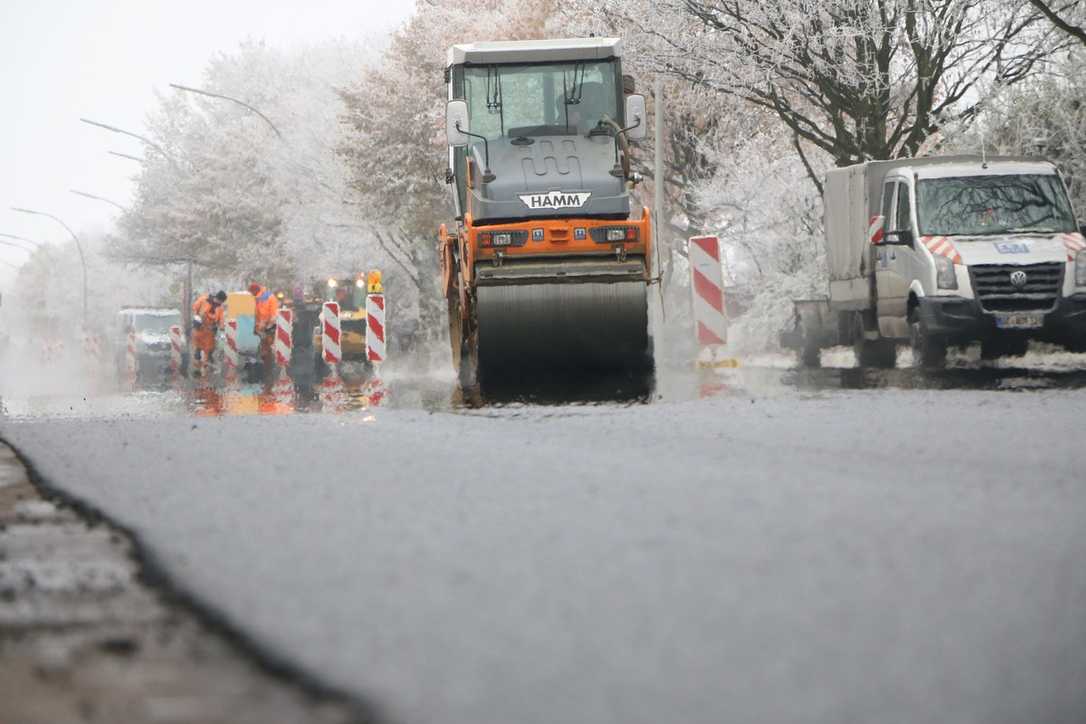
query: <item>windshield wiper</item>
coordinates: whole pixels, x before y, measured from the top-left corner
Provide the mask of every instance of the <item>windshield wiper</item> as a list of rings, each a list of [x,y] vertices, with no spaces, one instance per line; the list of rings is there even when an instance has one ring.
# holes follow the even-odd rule
[[[1019,228],[1013,228],[1005,230],[1003,233],[1014,234],[1026,233],[1045,234],[1050,234],[1057,233],[1058,229],[1044,228],[1021,227]]]

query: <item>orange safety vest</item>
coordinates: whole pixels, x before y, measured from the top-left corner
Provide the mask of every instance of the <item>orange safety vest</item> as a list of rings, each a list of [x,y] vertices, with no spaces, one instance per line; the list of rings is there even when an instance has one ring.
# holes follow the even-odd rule
[[[223,323],[224,315],[224,307],[222,304],[214,305],[211,303],[209,295],[202,295],[193,305],[193,311],[200,319],[205,329],[210,329]]]
[[[255,317],[254,321],[256,329],[258,333],[262,331],[270,325],[274,324],[278,313],[279,305],[277,297],[264,287],[261,287],[260,291],[255,297]]]

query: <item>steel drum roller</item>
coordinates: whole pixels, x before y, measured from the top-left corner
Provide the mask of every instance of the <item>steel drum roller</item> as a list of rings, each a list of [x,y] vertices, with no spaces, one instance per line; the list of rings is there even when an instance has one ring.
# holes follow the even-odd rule
[[[648,319],[646,285],[643,281],[623,281],[479,286],[477,294],[479,372],[484,376],[498,371],[507,374],[532,366],[542,366],[548,369],[593,370],[639,369],[648,364]]]

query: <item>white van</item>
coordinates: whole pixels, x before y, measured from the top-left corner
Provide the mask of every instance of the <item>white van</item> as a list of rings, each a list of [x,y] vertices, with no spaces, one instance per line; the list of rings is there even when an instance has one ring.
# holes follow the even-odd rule
[[[980,341],[984,357],[1023,354],[1030,339],[1041,339],[1086,352],[1086,241],[1076,220],[1062,179],[1054,165],[1042,159],[1016,158],[945,157],[869,162],[828,172],[824,189],[826,250],[829,270],[828,299],[797,301],[797,332],[784,338],[801,348],[804,363],[817,365],[819,348],[835,344],[854,344],[861,365],[893,366],[898,342],[910,340],[917,363],[937,367],[945,362],[947,347]]]

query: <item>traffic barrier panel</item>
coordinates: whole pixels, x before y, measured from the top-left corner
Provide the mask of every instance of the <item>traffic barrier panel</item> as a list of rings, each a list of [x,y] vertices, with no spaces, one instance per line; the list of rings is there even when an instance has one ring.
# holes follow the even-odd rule
[[[289,309],[279,309],[276,321],[276,335],[274,343],[274,348],[277,364],[282,368],[288,367],[291,361],[292,349],[293,311]]]
[[[132,375],[136,374],[138,370],[137,337],[135,332],[131,332],[127,335],[126,358],[126,372]]]
[[[294,384],[289,375],[285,366],[281,366],[280,373],[272,388],[272,395],[275,401],[281,404],[289,404],[293,402],[294,396]]]
[[[183,361],[183,350],[184,344],[183,331],[181,325],[171,325],[169,329],[170,349],[171,353],[170,364],[171,373],[176,376],[180,373]]]
[[[321,403],[321,410],[337,412],[341,410],[346,406],[348,399],[346,388],[334,364],[330,369],[329,373],[322,381],[318,390],[318,398]]]
[[[697,341],[700,346],[723,345],[727,341],[727,320],[725,307],[719,239],[714,236],[700,236],[689,239],[689,256],[692,278],[694,321]]]
[[[138,378],[138,366],[137,337],[135,331],[131,331],[127,334],[125,357],[125,369],[126,381],[131,384],[135,384]]]
[[[238,377],[239,358],[238,343],[238,319],[229,319],[225,321],[226,326],[224,360],[224,377],[227,382],[236,382]]]
[[[380,407],[388,398],[388,390],[379,376],[375,375],[365,383],[363,390],[363,395],[369,407]]]
[[[325,302],[321,313],[322,347],[324,362],[333,368],[342,361],[340,310],[338,303],[332,302]]]
[[[386,360],[386,336],[385,295],[381,293],[372,293],[367,296],[366,310],[367,314],[367,333],[366,337],[367,357],[369,361],[378,365]]]

